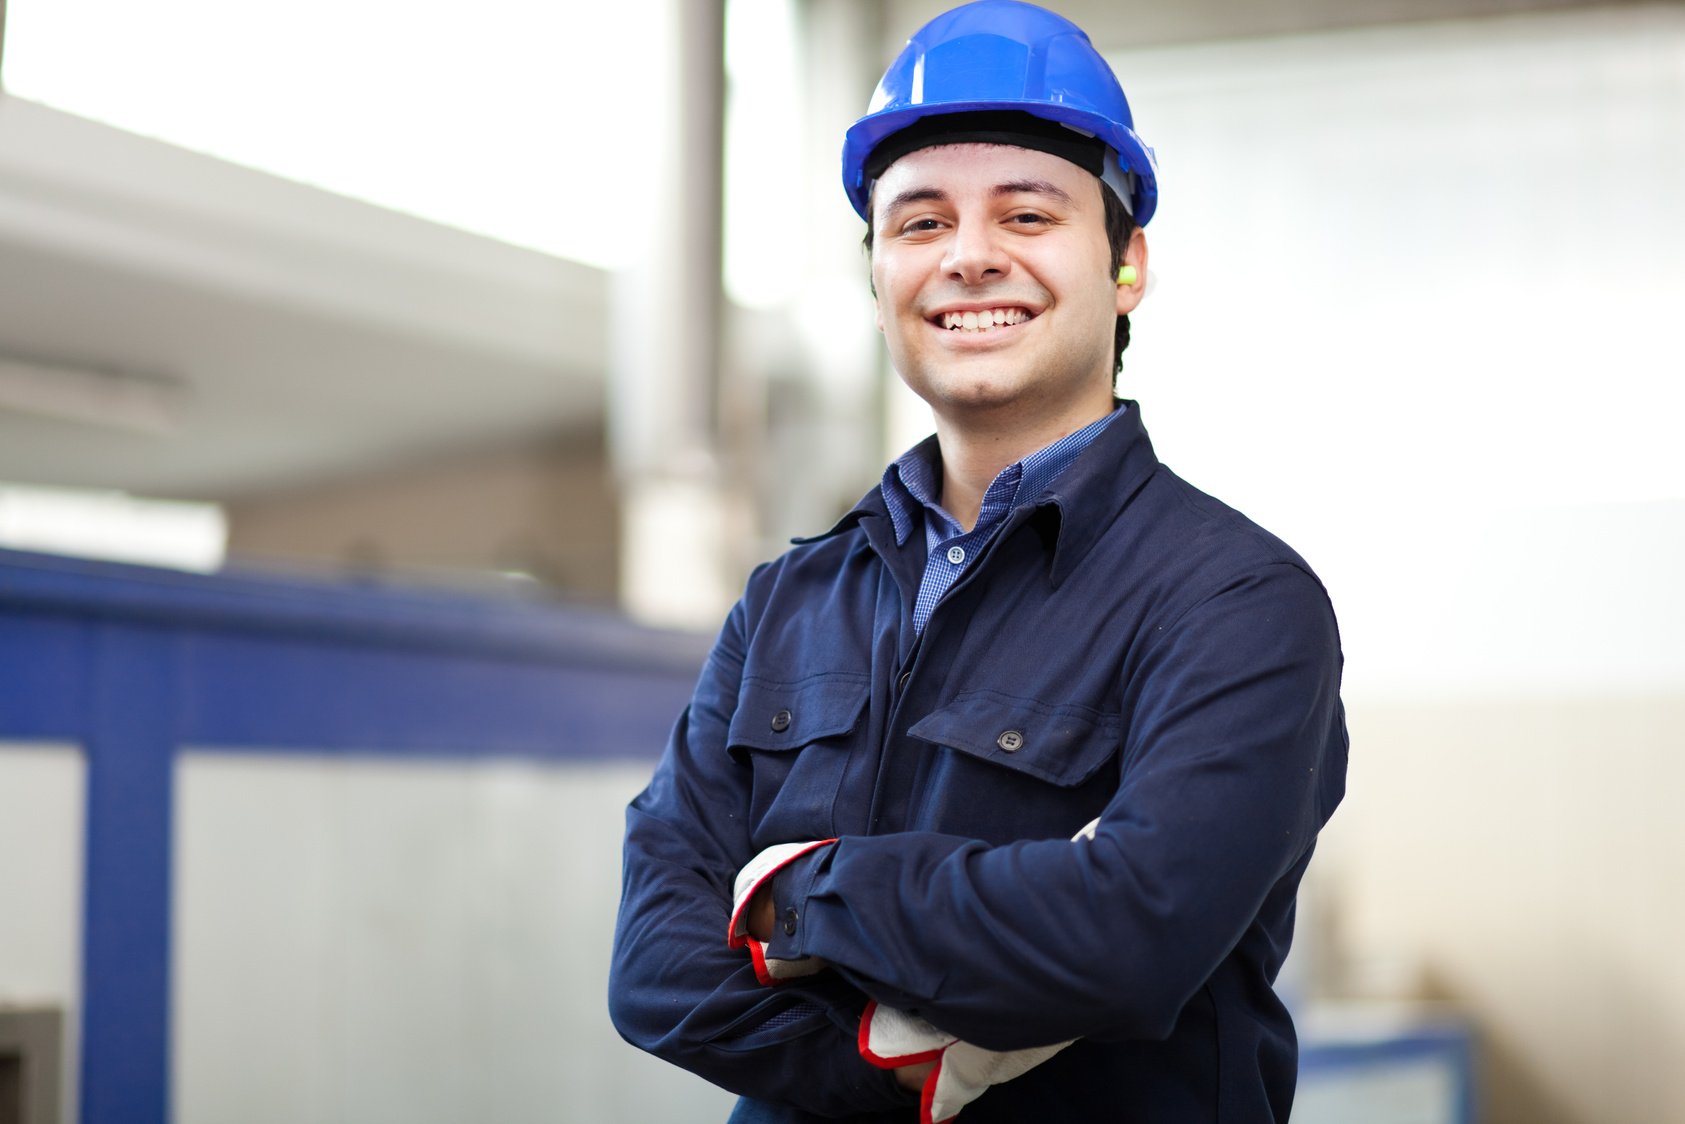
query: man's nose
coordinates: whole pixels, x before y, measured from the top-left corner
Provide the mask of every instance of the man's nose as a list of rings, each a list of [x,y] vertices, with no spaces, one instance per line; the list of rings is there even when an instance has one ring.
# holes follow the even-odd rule
[[[943,266],[949,276],[967,285],[976,285],[1005,276],[1010,270],[1010,260],[1000,239],[999,233],[987,222],[960,222],[953,232]]]

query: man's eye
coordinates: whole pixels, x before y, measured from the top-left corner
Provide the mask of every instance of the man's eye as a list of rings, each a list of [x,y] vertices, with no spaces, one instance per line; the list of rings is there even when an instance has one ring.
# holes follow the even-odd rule
[[[941,225],[940,221],[933,218],[925,218],[910,221],[902,226],[901,233],[906,234],[924,233],[939,229]]]
[[[1043,224],[1048,221],[1046,217],[1037,213],[1022,213],[1013,216],[1008,220],[1010,223],[1022,225],[1036,225]]]

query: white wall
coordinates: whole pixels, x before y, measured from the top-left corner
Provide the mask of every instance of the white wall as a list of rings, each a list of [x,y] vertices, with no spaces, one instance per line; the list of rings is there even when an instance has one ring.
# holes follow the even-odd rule
[[[80,998],[85,784],[85,760],[79,747],[60,743],[0,742],[0,1005],[55,1006],[65,1011],[64,1080],[60,1103],[67,1120],[75,1120],[76,1030]]]
[[[1334,941],[1348,959],[1350,986],[1373,992],[1449,1000],[1473,1019],[1488,1124],[1647,1124],[1685,1120],[1685,973],[1677,952],[1685,925],[1685,833],[1678,807],[1685,780],[1685,690],[1666,696],[1642,693],[1556,699],[1502,697],[1353,706],[1353,765],[1349,798],[1327,831],[1315,868],[1321,906],[1335,924]]]
[[[465,1120],[718,1122],[728,1115],[733,1098],[620,1042],[606,1014],[607,963],[618,892],[624,804],[646,782],[650,766],[548,766],[494,761],[437,764],[302,756],[218,755],[195,751],[178,763],[173,1026],[174,1116],[178,1124],[265,1122],[452,1124]]]
[[[1325,576],[1343,617],[1354,694],[1501,688],[1685,683],[1685,598],[1654,596],[1685,544],[1685,467],[1675,430],[1685,406],[1685,348],[1675,325],[1685,294],[1685,9],[1669,6],[1462,22],[1146,52],[1114,57],[1144,137],[1159,151],[1163,203],[1148,232],[1157,287],[1138,314],[1121,389],[1140,399],[1164,460],[1297,544]]]

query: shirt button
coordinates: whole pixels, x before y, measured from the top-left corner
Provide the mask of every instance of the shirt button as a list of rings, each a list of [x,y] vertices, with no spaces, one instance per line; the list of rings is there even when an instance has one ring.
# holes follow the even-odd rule
[[[950,563],[956,565],[960,565],[965,561],[966,553],[962,547],[956,545],[950,548],[947,553],[947,558]]]
[[[792,907],[787,909],[784,916],[783,926],[783,930],[786,936],[793,936],[797,929],[797,924],[799,915],[796,909]]]
[[[1016,730],[1008,730],[1001,733],[997,739],[997,744],[1001,750],[1010,753],[1022,748],[1024,742],[1024,738],[1021,732]]]
[[[771,718],[771,727],[773,731],[782,733],[788,729],[792,721],[792,713],[787,709],[781,709]]]

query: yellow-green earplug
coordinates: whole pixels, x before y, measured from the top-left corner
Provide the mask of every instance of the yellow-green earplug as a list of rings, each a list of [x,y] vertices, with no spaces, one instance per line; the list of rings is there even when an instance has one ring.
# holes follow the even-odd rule
[[[1138,274],[1136,268],[1130,264],[1126,264],[1119,270],[1117,283],[1121,286],[1131,286],[1135,284],[1138,278]]]

